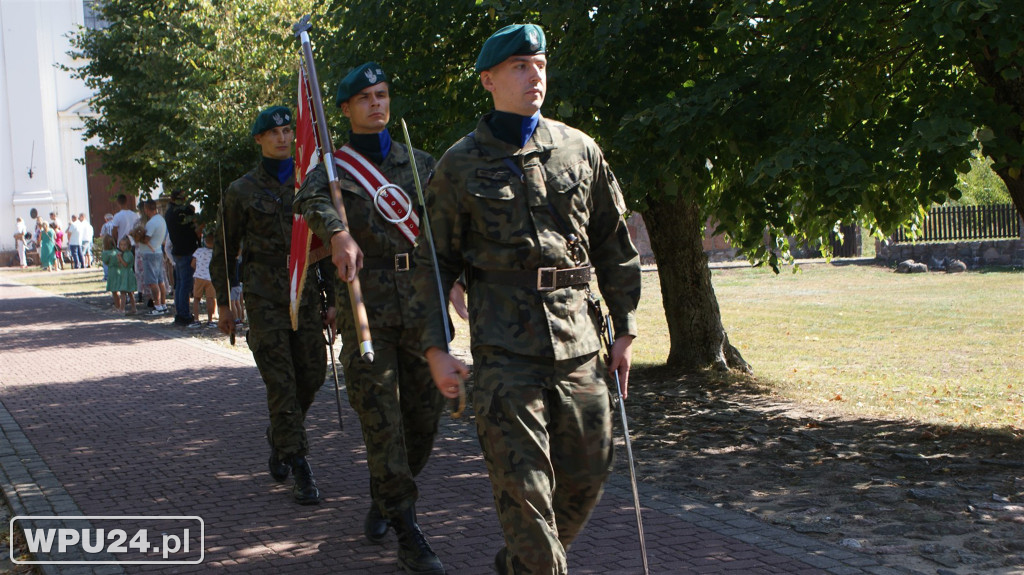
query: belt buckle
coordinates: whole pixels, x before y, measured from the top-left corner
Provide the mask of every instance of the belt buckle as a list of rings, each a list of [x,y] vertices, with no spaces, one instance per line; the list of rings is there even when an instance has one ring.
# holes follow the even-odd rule
[[[537,273],[537,290],[542,292],[553,291],[556,287],[556,268],[552,267],[544,267],[542,268],[538,268]],[[550,278],[548,283],[545,283],[545,273]]]
[[[404,272],[410,270],[410,262],[408,253],[401,253],[399,254],[395,254],[394,261],[394,268],[396,272]]]

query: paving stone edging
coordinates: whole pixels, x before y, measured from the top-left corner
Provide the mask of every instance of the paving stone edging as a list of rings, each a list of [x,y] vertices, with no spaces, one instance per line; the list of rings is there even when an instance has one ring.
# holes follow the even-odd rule
[[[14,516],[80,516],[84,514],[42,459],[15,419],[0,401],[0,458],[0,483],[3,489],[3,494]],[[126,571],[119,565],[60,565],[53,564],[34,566],[45,575],[77,575],[81,574],[112,575],[122,575]],[[71,526],[68,520],[53,521],[25,521],[33,527],[59,527]],[[83,527],[81,519],[74,522],[76,528]],[[46,560],[45,554],[33,558],[37,560]]]

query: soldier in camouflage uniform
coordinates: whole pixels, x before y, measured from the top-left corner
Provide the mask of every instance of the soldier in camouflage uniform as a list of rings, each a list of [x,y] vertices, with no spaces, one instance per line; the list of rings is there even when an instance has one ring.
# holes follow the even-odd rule
[[[326,376],[326,342],[322,329],[325,323],[334,319],[333,307],[328,309],[326,318],[321,317],[316,276],[318,268],[311,265],[302,298],[297,331],[292,331],[289,309],[289,276],[287,260],[290,251],[293,201],[295,190],[294,163],[291,150],[294,137],[289,108],[277,105],[261,112],[254,123],[251,132],[262,153],[261,163],[242,177],[232,182],[223,193],[218,216],[223,229],[216,237],[210,271],[217,293],[220,331],[233,334],[235,326],[231,310],[228,272],[225,268],[225,249],[231,263],[242,246],[244,299],[250,328],[246,339],[266,387],[270,421],[266,434],[272,450],[267,467],[275,480],[284,481],[290,472],[294,475],[293,497],[300,504],[319,504],[320,495],[306,458],[309,448],[304,424],[305,416]],[[324,261],[319,264],[319,273],[330,280],[335,272],[332,263]],[[328,280],[329,300],[333,305],[333,282]]]
[[[430,379],[429,367],[418,346],[418,331],[411,328],[408,303],[411,292],[410,254],[414,235],[407,236],[376,209],[373,194],[341,165],[336,164],[349,225],[345,227],[331,201],[326,170],[320,164],[304,181],[295,201],[295,212],[303,214],[312,230],[327,243],[354,238],[364,257],[359,275],[376,357],[373,363],[362,362],[355,323],[346,287],[339,288],[339,331],[346,343],[341,352],[349,401],[359,415],[370,473],[371,504],[364,526],[365,536],[374,543],[382,542],[391,524],[399,540],[398,562],[408,573],[444,575],[444,568],[430,547],[416,521],[415,503],[419,493],[414,479],[425,466],[431,452],[444,400]],[[372,61],[352,70],[339,85],[336,101],[352,127],[344,154],[354,150],[391,182],[404,190],[413,210],[417,207],[410,154],[414,154],[421,181],[427,181],[435,163],[429,154],[392,141],[387,126],[390,115],[389,83],[381,67]],[[332,246],[338,269],[351,268],[344,255],[344,246]]]
[[[543,32],[536,25],[515,25],[502,29],[486,41],[476,64],[483,85],[491,94],[496,110],[483,116],[473,132],[453,145],[440,160],[428,189],[427,208],[434,234],[442,282],[449,285],[463,271],[468,279],[469,315],[475,381],[472,397],[479,434],[506,543],[494,559],[498,573],[567,574],[566,550],[580,532],[601,495],[613,458],[608,370],[617,370],[626,389],[640,288],[639,258],[622,217],[626,207],[619,187],[596,142],[579,131],[539,115],[546,89],[546,53]],[[436,385],[447,398],[457,397],[459,378],[468,375],[466,367],[444,351],[443,321],[447,320],[432,292],[430,244],[420,241],[415,251],[414,306],[425,322],[422,342]],[[600,357],[601,341],[589,286],[591,268],[611,313],[615,339],[607,368]]]

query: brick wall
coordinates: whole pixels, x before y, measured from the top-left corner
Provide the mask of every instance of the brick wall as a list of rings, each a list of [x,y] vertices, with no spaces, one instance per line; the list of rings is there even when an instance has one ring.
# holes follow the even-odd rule
[[[711,261],[728,261],[736,258],[737,250],[730,246],[723,235],[712,235],[714,224],[709,218],[705,226],[702,244],[705,252]],[[641,262],[646,265],[654,264],[655,260],[649,237],[641,215],[634,212],[627,220],[627,225],[631,237],[640,255]]]

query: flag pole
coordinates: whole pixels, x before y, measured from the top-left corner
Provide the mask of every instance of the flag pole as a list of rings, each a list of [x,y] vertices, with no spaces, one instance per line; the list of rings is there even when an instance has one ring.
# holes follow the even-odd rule
[[[323,162],[328,178],[332,202],[344,226],[348,230],[348,221],[338,178],[333,159],[333,148],[324,113],[320,88],[312,53],[308,32],[312,27],[309,22],[311,16],[307,14],[293,26],[293,31],[300,41],[309,84],[311,101],[316,121],[316,129],[320,142]],[[359,342],[359,349],[362,360],[367,363],[373,363],[374,354],[367,313],[364,304],[360,282],[357,276],[347,285]]]

